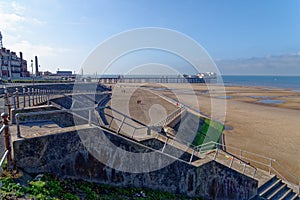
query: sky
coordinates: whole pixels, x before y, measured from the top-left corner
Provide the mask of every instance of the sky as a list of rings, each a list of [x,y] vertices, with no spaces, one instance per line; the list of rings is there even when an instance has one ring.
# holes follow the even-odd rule
[[[0,0],[0,28],[3,38],[3,43],[5,47],[17,52],[22,51],[25,57],[29,62],[37,54],[42,71],[49,70],[53,72],[57,70],[70,70],[78,72],[82,64],[92,51],[102,42],[114,35],[132,29],[147,27],[157,27],[171,29],[182,33],[191,38],[201,45],[215,62],[223,74],[267,74],[300,75],[300,0],[294,0],[226,0],[187,0],[183,1],[175,0],[42,0],[22,0],[16,1]],[[182,69],[182,72],[193,73],[192,71]],[[117,69],[111,73],[118,73]],[[171,56],[167,56],[169,60]]]

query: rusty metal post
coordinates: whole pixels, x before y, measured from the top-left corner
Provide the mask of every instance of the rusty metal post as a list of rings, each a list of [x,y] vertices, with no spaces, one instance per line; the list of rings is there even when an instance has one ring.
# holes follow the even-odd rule
[[[45,90],[42,90],[42,102],[44,102],[44,100]]]
[[[13,106],[15,110],[16,108],[16,93],[14,91],[13,96]]]
[[[26,88],[25,87],[21,88],[23,89],[23,108],[27,107],[26,106]]]
[[[7,158],[7,162],[8,170],[12,170],[12,162],[11,147],[9,131],[9,127],[8,122],[9,122],[8,117],[8,113],[4,113],[6,112],[2,113],[1,115],[3,126],[5,126],[4,133],[5,144],[6,150],[8,150]]]
[[[11,119],[11,106],[9,101],[9,97],[8,93],[7,88],[4,89],[5,99],[5,105],[7,106],[8,110],[8,119]]]
[[[49,107],[50,103],[50,94],[48,92],[47,97],[47,104]]]
[[[42,90],[39,89],[39,97],[40,95],[39,100],[41,104],[42,101]]]
[[[19,99],[19,92],[17,87],[16,89],[16,93],[15,91],[16,99],[16,108],[20,108]]]
[[[32,94],[31,92],[32,96],[32,106],[36,105],[35,104],[35,92],[33,87],[32,90]]]
[[[37,89],[37,104],[41,103],[40,102],[40,89]]]
[[[28,106],[31,107],[31,91],[29,87],[27,91],[28,97]]]

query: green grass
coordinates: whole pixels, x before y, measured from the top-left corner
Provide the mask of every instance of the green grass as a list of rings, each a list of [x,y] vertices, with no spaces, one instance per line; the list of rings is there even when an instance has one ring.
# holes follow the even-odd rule
[[[63,179],[58,178],[52,175],[46,174],[48,175],[43,175],[40,179],[36,180],[30,180],[27,185],[22,185],[18,183],[15,179],[9,176],[0,178],[0,182],[2,182],[2,187],[0,191],[0,195],[2,196],[2,199],[27,199],[54,200],[59,199],[74,200],[85,199],[89,200],[102,199],[126,200],[145,199],[157,200],[170,199],[192,199],[186,196],[173,194],[166,192],[157,191],[144,188],[131,188],[113,187],[108,185],[100,184],[95,184],[88,182],[79,180]],[[138,197],[137,194],[141,194],[141,190],[147,197]],[[193,198],[198,199],[200,198]]]
[[[204,123],[200,128],[197,134],[194,139],[192,144],[195,146],[202,145],[200,144],[206,143],[210,141],[219,142],[220,140],[221,133],[222,133],[225,127],[224,125],[219,122],[208,119],[206,119],[205,118]]]

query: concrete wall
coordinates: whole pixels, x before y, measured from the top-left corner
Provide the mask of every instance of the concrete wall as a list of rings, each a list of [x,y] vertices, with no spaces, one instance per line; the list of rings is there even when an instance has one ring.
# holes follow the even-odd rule
[[[64,112],[65,113],[45,114],[39,114],[28,116],[21,116],[20,119],[20,124],[22,124],[28,122],[29,122],[52,121],[61,127],[68,127],[73,126],[75,125],[74,120],[78,126],[79,125],[85,124],[89,123],[85,120],[81,118],[77,117],[70,113]],[[60,110],[54,106],[38,106],[36,107],[23,108],[14,110],[12,110],[12,123],[15,124],[15,115],[18,113],[39,112],[46,111]]]
[[[145,152],[150,152],[151,150],[139,144],[112,134],[102,131],[96,127],[86,128],[86,129],[28,139],[22,139],[13,142],[14,156],[17,167],[29,173],[53,173],[63,177],[88,180],[89,181],[127,187],[144,187],[177,193],[186,194],[190,196],[198,196],[207,199],[247,199],[257,193],[257,181],[241,174],[214,161],[209,161],[199,167],[195,167],[185,162],[176,160],[168,166],[155,171],[140,173],[131,173],[115,170],[123,164],[125,156],[110,148],[104,138],[108,138],[108,140],[120,148],[134,153]],[[166,155],[156,152],[154,161],[158,163],[163,163],[174,159]],[[116,169],[111,168],[97,160],[93,155],[97,155],[105,159],[105,163],[111,163]],[[139,170],[134,156],[130,161],[132,170]],[[142,167],[147,168],[147,164]],[[148,163],[144,159],[143,162]]]

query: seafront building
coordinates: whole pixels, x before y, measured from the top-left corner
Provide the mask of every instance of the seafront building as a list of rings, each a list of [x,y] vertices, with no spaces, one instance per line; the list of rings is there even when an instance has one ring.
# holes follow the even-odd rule
[[[30,73],[27,70],[27,61],[23,59],[23,55],[21,51],[18,58],[18,56],[15,52],[10,50],[3,47],[1,31],[0,33],[0,78],[3,80],[8,80],[17,79],[23,77],[30,77]]]

